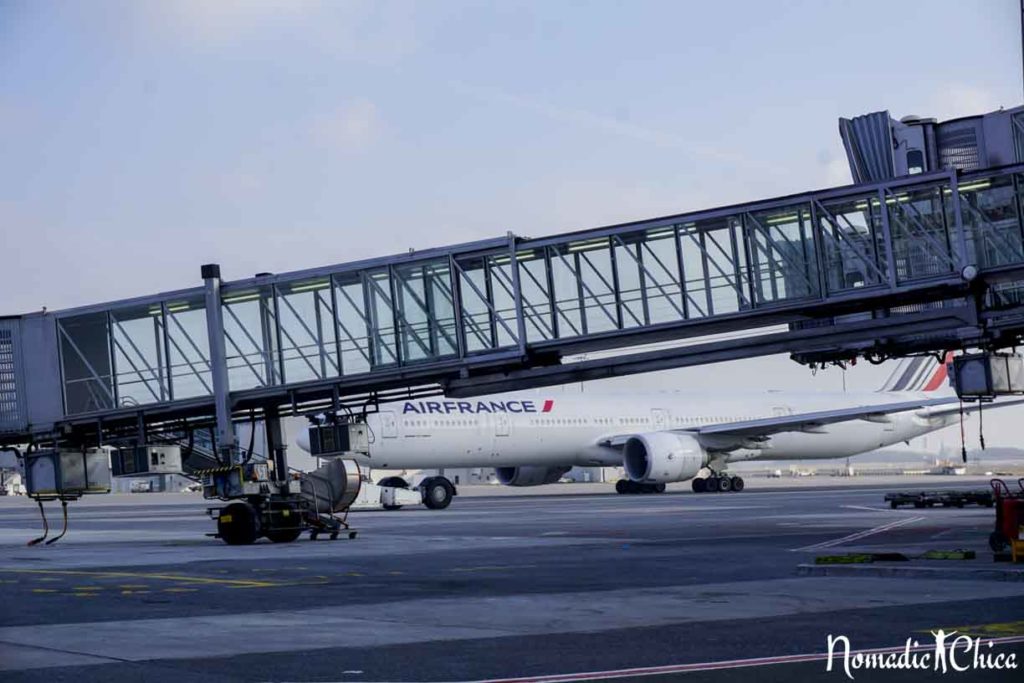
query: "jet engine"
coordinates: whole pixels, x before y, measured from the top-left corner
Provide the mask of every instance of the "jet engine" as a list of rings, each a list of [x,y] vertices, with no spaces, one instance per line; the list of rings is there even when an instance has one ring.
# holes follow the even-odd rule
[[[534,486],[555,483],[567,472],[571,469],[571,466],[559,467],[525,466],[495,468],[498,481],[504,485],[516,487]]]
[[[681,481],[692,478],[710,461],[707,452],[693,436],[662,432],[656,432],[632,436],[626,441],[623,453],[623,462],[626,475],[633,481],[648,483],[665,483]]]

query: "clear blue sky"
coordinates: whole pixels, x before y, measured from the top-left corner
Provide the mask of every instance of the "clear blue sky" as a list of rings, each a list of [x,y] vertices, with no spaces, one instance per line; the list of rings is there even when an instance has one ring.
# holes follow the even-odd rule
[[[4,259],[0,314],[60,308],[199,284],[199,264],[219,261],[227,278],[288,270],[502,234],[536,235],[765,197],[849,181],[835,120],[879,109],[945,118],[1021,104],[1020,27],[1017,0],[614,2],[349,2],[0,0],[0,226]]]

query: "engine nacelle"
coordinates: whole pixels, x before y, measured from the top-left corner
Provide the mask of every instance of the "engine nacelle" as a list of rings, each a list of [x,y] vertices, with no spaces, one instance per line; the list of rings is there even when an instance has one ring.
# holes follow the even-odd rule
[[[623,453],[623,462],[626,475],[633,481],[648,483],[667,483],[681,481],[693,478],[710,461],[707,452],[693,436],[662,432],[634,435],[626,441]]]
[[[516,487],[533,486],[556,483],[566,473],[570,470],[572,466],[558,467],[526,466],[518,467],[499,467],[495,470],[498,481],[503,485]]]

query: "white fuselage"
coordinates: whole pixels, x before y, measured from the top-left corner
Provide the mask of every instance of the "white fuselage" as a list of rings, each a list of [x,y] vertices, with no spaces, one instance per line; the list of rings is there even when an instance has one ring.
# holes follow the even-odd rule
[[[770,392],[746,395],[664,393],[580,394],[507,394],[460,400],[433,398],[383,404],[378,413],[368,415],[371,467],[388,469],[457,467],[572,466],[614,466],[623,464],[621,450],[600,444],[617,436],[672,430],[694,429],[698,426],[909,400],[921,394],[895,393],[837,394]],[[822,426],[808,432],[774,433],[765,444],[727,450],[727,461],[837,458],[850,456],[908,440],[952,424],[952,417],[927,417],[926,410],[890,414],[877,420],[855,420]]]

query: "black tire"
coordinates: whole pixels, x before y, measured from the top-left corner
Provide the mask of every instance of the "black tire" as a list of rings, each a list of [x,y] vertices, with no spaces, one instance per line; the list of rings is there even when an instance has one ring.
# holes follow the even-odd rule
[[[666,483],[658,483],[653,486],[653,492],[659,494],[664,493],[666,489]]]
[[[890,500],[890,505],[891,509],[898,509],[899,505],[895,500],[891,501]]]
[[[993,552],[999,552],[1004,551],[1008,544],[1008,540],[1001,531],[993,531],[989,537],[989,546]]]
[[[296,505],[288,503],[271,503],[267,518],[263,520],[263,534],[271,541],[275,543],[291,543],[300,537],[303,531],[302,516],[300,511]]]
[[[727,476],[723,476],[719,478],[718,477],[717,488],[718,491],[723,493],[731,491],[731,478]]]
[[[731,487],[732,491],[737,492],[743,491],[745,487],[745,483],[742,477],[734,476],[731,481]]]
[[[253,506],[246,502],[234,502],[222,509],[218,517],[217,526],[218,536],[229,545],[248,545],[253,543],[261,536],[261,526],[258,514]]]
[[[424,505],[430,509],[436,510],[445,509],[451,504],[454,493],[454,487],[445,477],[432,477],[424,481],[421,485]]]
[[[265,532],[265,536],[274,543],[288,543],[293,542],[301,536],[303,530],[297,527],[295,528],[279,529],[269,530]]]
[[[628,481],[624,479],[621,479],[616,482],[615,487],[616,493],[623,495],[629,493]]]
[[[692,480],[691,485],[692,491],[695,493],[703,493],[707,491],[707,481],[703,478],[697,477]]]

